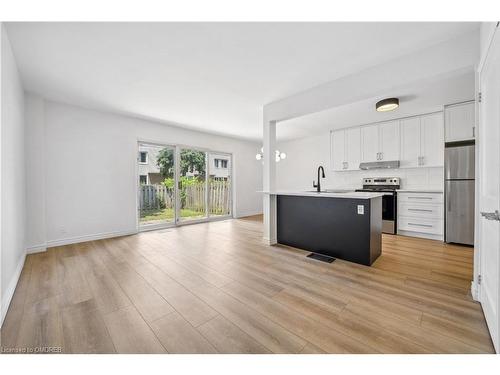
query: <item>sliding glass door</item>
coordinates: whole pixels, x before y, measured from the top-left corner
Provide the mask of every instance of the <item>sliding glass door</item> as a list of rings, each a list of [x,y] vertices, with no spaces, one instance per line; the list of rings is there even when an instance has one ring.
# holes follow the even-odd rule
[[[232,201],[231,197],[232,187],[232,162],[230,154],[209,152],[208,155],[208,168],[209,172],[208,183],[208,197],[209,217],[222,217],[231,215],[231,209]]]
[[[139,226],[141,230],[145,230],[228,217],[232,215],[232,159],[231,154],[208,151],[189,147],[139,142],[137,161],[138,208]]]
[[[176,199],[175,186],[175,147],[171,146],[148,143],[139,143],[138,148],[138,164],[137,168],[138,172],[138,200],[139,222],[140,227],[149,227],[164,226],[175,223]]]
[[[189,148],[180,148],[179,161],[179,181],[178,185],[179,195],[178,199],[179,205],[179,221],[182,222],[206,219],[208,215],[207,210],[207,152]]]

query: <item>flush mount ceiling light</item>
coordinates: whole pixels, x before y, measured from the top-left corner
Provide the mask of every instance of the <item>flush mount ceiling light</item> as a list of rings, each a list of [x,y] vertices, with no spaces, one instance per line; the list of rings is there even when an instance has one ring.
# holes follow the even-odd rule
[[[399,107],[399,99],[397,98],[389,98],[381,100],[380,101],[376,103],[376,110],[379,112],[383,112],[390,111],[394,110]]]
[[[282,152],[281,152],[278,150],[276,150],[275,153],[275,161],[278,162],[281,160],[286,158],[286,153]],[[262,160],[264,155],[263,152],[263,148],[261,148],[261,152],[256,154],[256,159],[258,160]]]

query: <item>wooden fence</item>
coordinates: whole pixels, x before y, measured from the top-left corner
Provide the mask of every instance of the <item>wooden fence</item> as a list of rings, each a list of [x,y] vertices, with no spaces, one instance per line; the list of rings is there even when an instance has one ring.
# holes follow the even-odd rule
[[[221,215],[229,215],[231,211],[230,208],[231,201],[230,198],[230,181],[226,180],[209,180],[209,210],[210,214]]]
[[[174,194],[173,188],[168,188],[162,184],[156,185],[141,185],[140,189],[139,200],[139,210],[154,210],[168,208],[173,208],[175,199]]]
[[[175,204],[174,188],[168,188],[162,184],[157,185],[141,185],[139,196],[139,210],[144,211],[149,210],[170,209],[174,208]],[[230,215],[230,181],[224,180],[209,180],[208,186],[209,188],[208,196],[209,208],[209,213],[217,215]],[[203,213],[205,209],[205,184],[200,183],[186,186],[181,189],[181,208]]]

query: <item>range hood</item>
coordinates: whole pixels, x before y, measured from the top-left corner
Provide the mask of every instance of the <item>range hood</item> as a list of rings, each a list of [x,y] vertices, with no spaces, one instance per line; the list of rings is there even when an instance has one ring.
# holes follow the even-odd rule
[[[384,161],[370,162],[360,163],[359,168],[362,170],[383,169],[392,169],[399,168],[400,166],[400,162],[399,160],[396,160],[392,161]]]

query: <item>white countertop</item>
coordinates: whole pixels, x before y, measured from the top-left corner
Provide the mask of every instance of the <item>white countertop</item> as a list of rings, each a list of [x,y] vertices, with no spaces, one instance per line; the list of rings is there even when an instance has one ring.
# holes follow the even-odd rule
[[[357,192],[349,191],[338,193],[340,192],[323,192],[319,193],[315,191],[303,191],[281,190],[271,191],[273,192],[265,191],[260,191],[260,193],[272,195],[281,195],[296,196],[319,197],[339,198],[358,199],[371,199],[383,196],[385,194],[379,193],[361,192]]]
[[[443,191],[442,190],[434,189],[398,189],[397,192],[402,193],[443,193]]]

